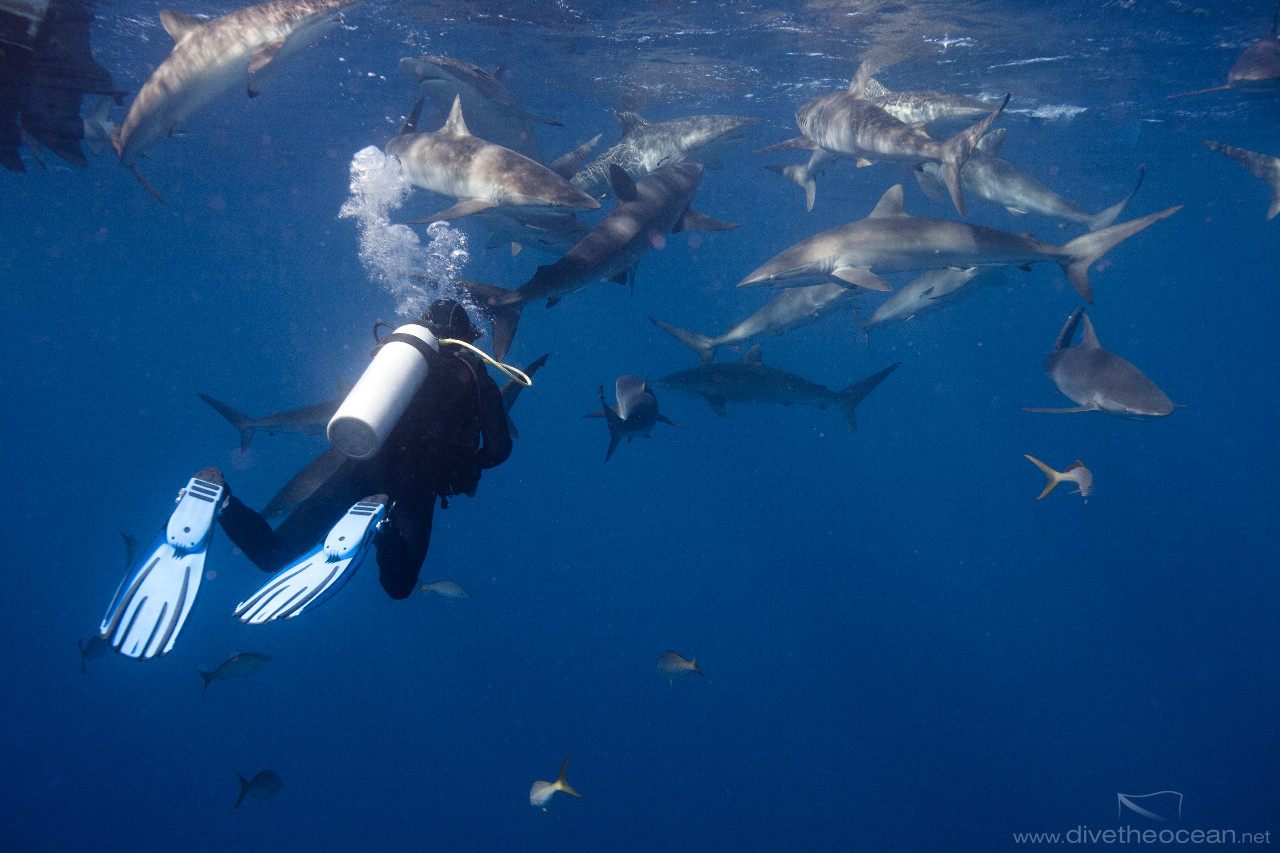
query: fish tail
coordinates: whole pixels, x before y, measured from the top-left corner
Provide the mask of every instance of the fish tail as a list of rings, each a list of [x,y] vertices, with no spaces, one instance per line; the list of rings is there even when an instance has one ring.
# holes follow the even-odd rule
[[[1036,499],[1041,500],[1056,488],[1060,483],[1064,481],[1062,474],[1034,457],[1024,454],[1024,456],[1040,468],[1047,478],[1047,485]]]
[[[809,169],[807,164],[785,166],[775,165],[765,166],[771,171],[792,180],[804,189],[806,196],[806,210],[812,212],[816,198],[816,183]]]
[[[572,755],[570,754],[566,759],[558,775],[554,785],[558,790],[575,797],[582,798],[582,795],[574,790],[569,784],[567,780],[567,768]]]
[[[656,325],[673,336],[682,343],[694,350],[699,356],[703,365],[713,362],[717,346],[711,337],[677,327],[659,320],[651,316],[649,319]]]
[[[1076,238],[1062,246],[1063,253],[1067,256],[1059,261],[1070,282],[1082,298],[1089,303],[1093,302],[1088,272],[1088,267],[1121,242],[1137,234],[1156,222],[1172,215],[1181,209],[1181,205],[1143,217],[1104,228]]]
[[[239,796],[233,808],[233,809],[238,808],[250,789],[250,782],[237,772],[237,779],[239,780],[240,788]]]
[[[208,687],[216,677],[215,673],[211,673],[200,670],[197,670],[198,674],[203,678],[204,682],[201,698],[203,700]]]
[[[898,361],[878,373],[852,384],[841,391],[838,396],[838,406],[843,417],[852,430],[857,430],[855,407],[870,394],[873,389],[900,365]]]
[[[455,282],[458,288],[463,291],[472,302],[491,319],[493,335],[493,353],[495,358],[500,360],[504,358],[512,343],[524,304],[519,292],[483,283],[459,279]]]
[[[982,120],[952,137],[943,144],[939,159],[943,180],[958,212],[964,217],[965,211],[960,175],[960,171],[969,158],[974,147],[1008,103],[1010,95],[1006,95],[1003,103]]]
[[[1138,183],[1128,195],[1118,203],[1114,205],[1088,217],[1086,224],[1090,232],[1096,231],[1109,226],[1113,224],[1125,207],[1141,186],[1145,177],[1145,168],[1140,166],[1140,171]]]
[[[242,450],[247,449],[256,429],[247,425],[252,419],[244,413],[230,406],[207,395],[198,392],[198,397],[226,419],[240,434],[240,446]]]

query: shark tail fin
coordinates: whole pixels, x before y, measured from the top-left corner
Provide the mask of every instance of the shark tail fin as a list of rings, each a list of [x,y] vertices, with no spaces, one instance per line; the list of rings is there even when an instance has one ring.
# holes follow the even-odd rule
[[[242,450],[247,449],[254,434],[255,429],[246,425],[252,420],[245,414],[222,402],[202,393],[198,393],[199,397],[228,421],[240,434],[240,446]]]
[[[1181,205],[1160,212],[1098,230],[1071,240],[1062,247],[1067,257],[1059,262],[1071,283],[1082,298],[1089,303],[1093,302],[1088,272],[1089,266],[1102,257],[1115,246],[1142,231],[1159,220],[1165,219],[1181,209]]]
[[[1086,223],[1089,231],[1093,232],[1112,225],[1127,204],[1133,197],[1141,186],[1145,177],[1145,168],[1141,166],[1137,184],[1127,196],[1116,204],[1089,217]]]
[[[899,367],[900,361],[871,376],[863,379],[845,388],[839,393],[838,406],[843,417],[852,430],[857,430],[855,407],[871,393],[885,378]]]
[[[493,334],[493,354],[496,359],[502,360],[512,344],[524,303],[521,299],[518,292],[487,284],[459,279],[456,283],[457,287],[465,293],[472,303],[491,319]]]
[[[240,794],[233,809],[238,807],[240,805],[250,789],[250,783],[241,774],[237,773],[237,778],[240,784]]]
[[[940,159],[942,177],[952,200],[958,212],[964,217],[965,212],[960,173],[961,169],[967,161],[974,147],[1008,103],[1010,95],[1006,95],[1003,103],[986,117],[967,129],[955,135],[943,144]]]
[[[816,184],[806,164],[784,166],[768,165],[766,168],[795,182],[804,189],[806,196],[806,210],[812,211],[816,197]]]
[[[1061,474],[1041,461],[1029,455],[1024,454],[1026,458],[1033,462],[1046,475],[1047,481],[1047,485],[1037,498],[1037,500],[1041,500],[1055,489],[1064,479]]]
[[[602,384],[598,390],[600,401],[603,407],[599,410],[583,416],[589,418],[605,418],[607,423],[610,436],[610,442],[606,454],[605,461],[608,462],[623,436],[623,420],[607,403]]]
[[[702,364],[706,365],[713,361],[717,347],[712,338],[695,332],[689,331],[650,317],[651,322],[670,334],[682,343],[694,350],[699,356]]]

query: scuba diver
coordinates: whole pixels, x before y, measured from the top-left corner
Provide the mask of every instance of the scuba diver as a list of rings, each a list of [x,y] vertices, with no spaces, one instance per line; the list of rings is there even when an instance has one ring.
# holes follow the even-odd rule
[[[165,527],[125,577],[101,625],[99,634],[121,653],[141,660],[169,652],[193,603],[215,518],[236,546],[263,571],[275,573],[266,584],[237,607],[235,613],[247,625],[292,618],[330,598],[351,577],[371,545],[375,546],[381,585],[392,599],[405,599],[413,592],[428,549],[436,500],[446,509],[450,495],[474,495],[483,469],[502,464],[512,451],[512,441],[500,391],[471,345],[481,334],[459,302],[440,298],[422,313],[422,324],[409,324],[380,339],[373,361],[329,424],[329,439],[347,458],[273,531],[263,516],[232,495],[217,467],[199,471],[179,494],[178,504]]]

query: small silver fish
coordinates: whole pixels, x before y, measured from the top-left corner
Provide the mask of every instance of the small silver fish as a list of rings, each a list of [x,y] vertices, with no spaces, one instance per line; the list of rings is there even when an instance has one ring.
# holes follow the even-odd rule
[[[237,777],[240,784],[240,794],[233,809],[238,807],[246,796],[265,801],[280,791],[283,783],[280,778],[273,770],[263,770],[254,776],[252,780],[247,780],[237,772]]]
[[[687,677],[690,673],[696,673],[706,679],[705,675],[697,665],[697,654],[696,649],[693,659],[686,659],[673,650],[668,650],[657,660],[656,669],[668,678],[673,684],[676,679]]]
[[[529,799],[532,806],[541,808],[545,811],[550,800],[557,791],[561,791],[575,797],[583,797],[571,787],[567,780],[567,768],[572,755],[568,755],[557,777],[555,782],[535,781],[531,787]]]
[[[417,595],[426,592],[432,592],[450,601],[455,601],[472,597],[470,592],[455,581],[449,580],[443,580],[430,583],[420,582],[413,594]]]
[[[202,691],[202,700],[209,684],[213,681],[246,676],[270,662],[271,658],[265,655],[257,653],[246,652],[233,655],[221,664],[212,672],[197,670],[204,680],[204,687]]]
[[[1079,486],[1075,494],[1081,494],[1087,504],[1087,498],[1092,489],[1093,480],[1092,473],[1078,460],[1071,465],[1063,472],[1059,472],[1032,456],[1023,454],[1031,461],[1040,468],[1047,478],[1047,485],[1037,499],[1042,499],[1063,482],[1073,482]]]

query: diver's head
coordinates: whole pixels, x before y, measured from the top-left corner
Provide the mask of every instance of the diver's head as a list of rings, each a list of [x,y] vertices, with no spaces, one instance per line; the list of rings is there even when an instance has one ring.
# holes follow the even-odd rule
[[[452,338],[472,343],[483,334],[473,324],[464,306],[455,300],[446,298],[435,300],[421,315],[422,320],[429,330],[439,339]]]

